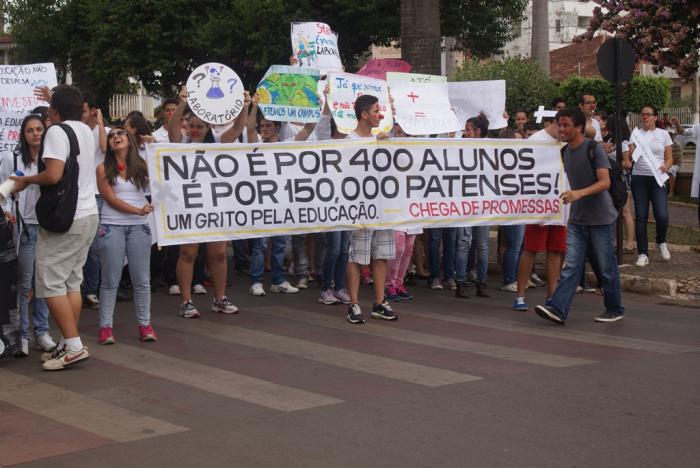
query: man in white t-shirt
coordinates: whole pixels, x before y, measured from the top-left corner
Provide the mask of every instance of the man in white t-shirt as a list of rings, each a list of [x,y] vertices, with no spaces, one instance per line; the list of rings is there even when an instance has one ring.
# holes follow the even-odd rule
[[[364,321],[359,303],[359,293],[361,265],[371,265],[374,291],[374,305],[371,313],[371,317],[387,320],[394,320],[398,318],[385,298],[386,266],[387,261],[395,258],[395,243],[393,230],[373,230],[364,229],[352,231],[347,268],[347,286],[350,297],[350,305],[348,311],[347,320],[353,324],[362,324]],[[354,106],[357,119],[357,128],[346,137],[352,139],[373,137],[372,129],[378,127],[383,117],[379,108],[378,100],[375,96],[367,95],[361,95],[356,101]]]
[[[169,98],[164,100],[163,104],[164,122],[163,126],[154,131],[152,135],[155,143],[169,143],[170,141],[168,133],[168,123],[171,117],[175,112],[179,104],[179,98]]]
[[[79,146],[77,160],[79,167],[77,206],[71,227],[66,233],[55,233],[40,227],[36,250],[36,296],[46,299],[50,311],[62,334],[61,341],[55,350],[42,356],[44,370],[59,370],[72,366],[89,358],[88,350],[83,345],[78,332],[78,325],[82,303],[80,288],[83,276],[82,269],[98,225],[98,213],[95,198],[95,143],[92,131],[81,120],[83,112],[83,96],[79,89],[68,85],[60,85],[54,90],[48,115],[53,123],[66,123],[74,132]],[[62,179],[66,161],[70,153],[70,142],[65,130],[58,125],[53,125],[46,131],[40,156],[46,168],[35,176],[13,177],[16,182],[15,191],[24,190],[29,184],[54,185]]]
[[[598,121],[593,118],[597,104],[596,97],[591,94],[582,94],[579,101],[579,107],[583,112],[586,117],[587,123],[586,121],[585,137],[598,141],[602,141],[602,130]]]

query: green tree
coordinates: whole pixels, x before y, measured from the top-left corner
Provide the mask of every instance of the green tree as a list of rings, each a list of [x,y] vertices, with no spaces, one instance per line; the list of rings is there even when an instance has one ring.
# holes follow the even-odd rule
[[[668,105],[670,97],[671,81],[662,77],[635,76],[623,86],[622,99],[622,107],[624,112],[639,112],[644,105],[650,104],[658,108],[662,108]],[[615,106],[614,84],[599,78],[584,78],[576,76],[570,76],[560,84],[560,93],[569,105],[576,105],[583,93],[595,95],[598,109],[614,112]]]
[[[454,81],[499,80],[506,80],[506,109],[512,117],[517,110],[524,110],[531,114],[541,105],[547,106],[552,98],[556,96],[557,88],[546,73],[534,62],[520,58],[508,58],[504,60],[490,60],[484,61],[472,60],[465,63],[450,79]]]

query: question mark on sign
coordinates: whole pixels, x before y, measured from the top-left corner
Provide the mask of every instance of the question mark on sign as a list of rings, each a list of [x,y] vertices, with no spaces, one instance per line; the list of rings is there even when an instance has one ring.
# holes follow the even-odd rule
[[[230,78],[227,82],[229,85],[229,89],[231,94],[233,93],[233,89],[236,84],[239,81],[234,78],[231,79]]]
[[[203,73],[198,73],[192,77],[192,79],[197,81],[197,86],[199,89],[202,79],[204,79],[206,75]]]

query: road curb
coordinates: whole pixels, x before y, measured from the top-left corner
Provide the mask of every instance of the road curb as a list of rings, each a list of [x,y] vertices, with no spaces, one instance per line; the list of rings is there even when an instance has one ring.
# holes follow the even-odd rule
[[[632,292],[642,294],[651,294],[682,298],[677,292],[678,285],[677,281],[673,279],[645,277],[631,274],[620,273],[621,291]],[[594,272],[588,272],[587,277],[590,284],[595,284],[596,278]]]

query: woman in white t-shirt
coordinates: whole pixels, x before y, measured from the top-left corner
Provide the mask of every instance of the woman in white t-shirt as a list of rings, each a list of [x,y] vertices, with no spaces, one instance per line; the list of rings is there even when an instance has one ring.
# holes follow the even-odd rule
[[[104,345],[116,343],[113,333],[113,317],[117,293],[125,257],[127,261],[134,292],[134,304],[141,341],[155,341],[157,336],[150,323],[150,263],[151,233],[147,215],[152,212],[152,207],[146,198],[148,187],[148,170],[144,159],[139,156],[137,139],[122,127],[114,127],[108,135],[108,146],[104,162],[97,167],[96,172],[98,189],[104,201],[98,233],[101,239],[100,244],[101,274],[99,317],[99,343]]]
[[[663,260],[670,261],[670,254],[666,242],[666,235],[668,224],[667,184],[659,186],[654,175],[654,168],[663,174],[667,173],[672,165],[672,141],[667,131],[656,127],[658,112],[656,108],[650,105],[642,107],[642,128],[633,130],[631,141],[637,140],[645,148],[637,148],[633,142],[629,146],[629,151],[623,162],[623,167],[627,169],[632,168],[631,189],[634,200],[635,214],[635,228],[637,241],[638,257],[636,265],[642,267],[649,263],[648,252],[647,227],[650,201],[652,206],[656,225],[656,242]],[[635,157],[635,152],[640,152],[633,168],[631,161]]]
[[[40,194],[40,186],[30,184],[25,190],[15,194],[17,206],[16,217],[10,202],[3,208],[7,219],[15,223],[19,231],[18,261],[19,305],[21,332],[21,353],[28,356],[30,333],[29,318],[30,294],[33,288],[37,238],[39,226],[35,211],[35,206]],[[14,171],[19,170],[26,176],[36,175],[38,171],[37,162],[42,136],[46,128],[44,120],[37,114],[29,114],[22,122],[20,129],[20,138],[16,153],[11,155],[0,163],[0,181],[4,181]],[[45,299],[35,297],[32,301],[32,319],[37,350],[51,351],[56,345],[49,334],[49,310]]]

